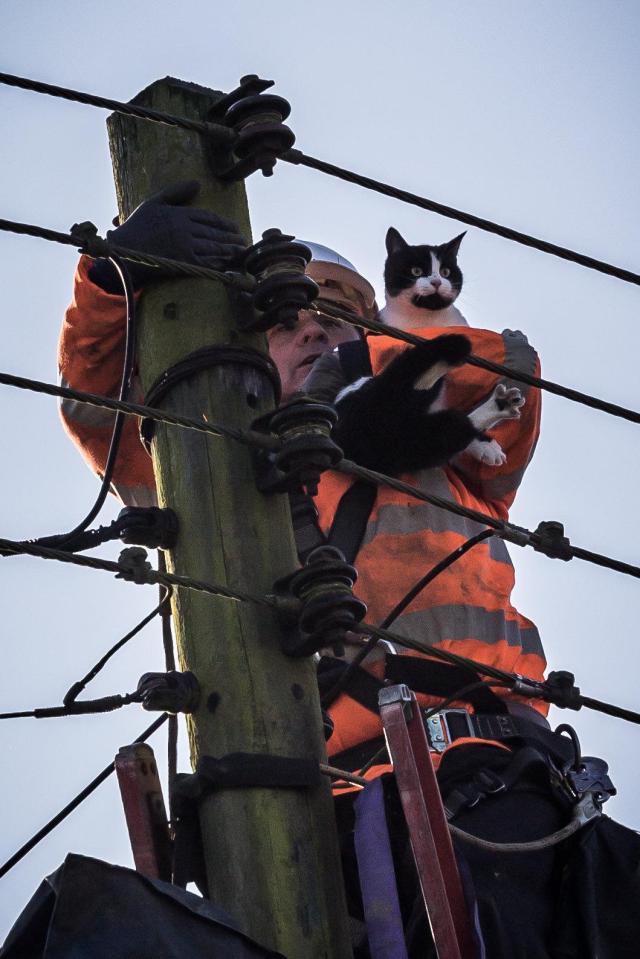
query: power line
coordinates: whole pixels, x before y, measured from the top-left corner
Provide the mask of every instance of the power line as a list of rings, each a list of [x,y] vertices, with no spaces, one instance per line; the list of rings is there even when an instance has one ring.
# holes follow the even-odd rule
[[[557,395],[569,400],[629,421],[640,424],[640,412],[623,407],[528,373],[493,362],[472,353],[464,362],[468,364]],[[322,301],[321,312],[334,316],[359,327],[417,346],[429,341],[423,337],[380,322],[363,318],[326,301]]]
[[[179,417],[137,404],[119,402],[109,398],[0,372],[0,383],[49,395],[60,396],[115,410],[122,410],[133,415],[146,416],[157,421],[235,439],[244,444],[275,451],[281,447],[278,440],[253,431],[244,431],[217,424],[204,423],[184,417]],[[440,508],[492,528],[504,539],[519,546],[532,546],[536,551],[549,553],[541,534],[496,518],[434,494],[427,493],[404,481],[363,467],[344,458],[334,466],[335,470],[371,481],[377,485],[384,485]],[[567,543],[565,559],[577,558],[614,571],[640,579],[640,567]],[[0,551],[7,542],[7,549],[13,553],[27,552],[26,544],[0,539]],[[78,564],[90,565],[99,561],[84,557],[74,557]],[[212,592],[206,583],[195,587]],[[175,585],[188,585],[191,581],[176,582]],[[46,558],[60,558],[56,555],[47,556],[33,552]],[[114,572],[119,571],[113,563]],[[75,561],[67,556],[66,561]],[[153,582],[164,582],[159,578]]]
[[[0,231],[14,233],[74,247],[80,252],[96,258],[107,258],[111,255],[146,266],[157,267],[177,275],[215,280],[247,292],[253,291],[257,283],[252,275],[230,271],[226,272],[170,258],[150,254],[114,244],[98,235],[97,230],[89,223],[73,225],[69,233],[59,232],[42,226],[4,219],[0,219]]]
[[[234,131],[225,126],[194,120],[145,107],[55,85],[0,72],[0,83],[6,85],[116,112],[135,117],[185,129],[208,136],[222,145],[231,146],[235,139]]]
[[[329,163],[308,155],[297,149],[290,149],[280,158],[292,164],[304,166],[401,201],[461,222],[512,241],[636,285],[640,285],[640,274],[631,271],[521,232],[486,219],[437,202]]]
[[[162,267],[179,274],[218,280],[248,292],[255,288],[255,279],[247,275],[233,272],[227,273],[175,260],[149,255],[111,244],[99,237],[87,238],[75,233],[64,234],[38,226],[0,219],[0,230],[12,232],[70,245],[90,255],[107,256],[111,253],[128,260],[146,265]],[[589,407],[635,423],[640,424],[640,413],[635,411],[540,377],[490,361],[472,353],[465,361],[469,364],[525,384],[530,385]],[[425,338],[392,326],[358,316],[333,304],[322,301],[322,312],[335,316],[360,327],[415,345],[425,343]],[[98,244],[91,254],[92,242]]]
[[[532,236],[495,222],[418,195],[308,155],[297,149],[289,149],[280,157],[287,162],[312,169],[398,200],[458,221],[537,250],[586,267],[636,285],[640,285],[640,275],[629,270]],[[236,138],[235,132],[226,126],[193,120],[91,94],[4,73],[0,73],[0,83],[27,90],[122,113],[144,119],[184,128],[201,134],[231,148]]]
[[[114,772],[116,762],[112,761],[75,797],[57,814],[37,832],[0,867],[0,879],[5,875],[38,844],[48,835],[65,819]],[[168,718],[168,714],[165,713],[152,723],[134,742],[146,742],[151,736]]]
[[[276,596],[258,596],[225,586],[207,583],[185,576],[149,569],[143,571],[142,583],[180,587],[236,601],[249,602],[270,610],[278,609],[281,604]],[[134,580],[134,574],[123,564],[94,557],[83,556],[26,542],[21,542],[0,538],[0,552],[5,551],[15,555],[25,554],[39,558],[55,560],[70,564],[113,573],[119,578]]]
[[[127,414],[147,418],[157,422],[189,429],[215,436],[231,438],[247,446],[261,448],[271,452],[280,449],[280,441],[265,434],[250,430],[243,430],[217,423],[207,422],[177,415],[151,407],[126,401],[120,401],[103,395],[91,393],[7,373],[0,372],[0,384],[52,396],[68,399],[111,410],[115,412],[121,411]]]

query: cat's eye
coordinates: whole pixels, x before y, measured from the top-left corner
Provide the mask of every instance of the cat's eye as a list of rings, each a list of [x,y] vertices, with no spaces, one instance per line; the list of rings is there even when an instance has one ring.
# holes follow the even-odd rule
[[[416,266],[415,266],[411,268],[411,274],[416,277],[422,276],[423,275],[423,271],[420,267]]]
[[[445,278],[449,277],[451,272],[449,268],[443,266],[440,270],[440,275]]]

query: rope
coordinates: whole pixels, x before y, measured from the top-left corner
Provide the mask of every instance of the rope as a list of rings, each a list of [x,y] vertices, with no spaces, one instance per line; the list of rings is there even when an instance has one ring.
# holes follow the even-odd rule
[[[92,793],[97,789],[99,785],[115,771],[115,762],[111,762],[73,799],[0,867],[0,879],[5,875],[65,819]],[[168,714],[165,713],[152,723],[134,742],[146,742],[161,725],[166,721]]]
[[[119,256],[123,259],[148,266],[155,266],[179,275],[215,280],[249,293],[255,289],[256,281],[251,275],[232,272],[225,272],[169,258],[149,254],[113,244],[96,234],[87,235],[83,232],[74,232],[74,226],[69,233],[63,233],[39,226],[0,218],[0,231],[29,236],[74,247],[80,252],[93,257],[107,257],[111,254]]]
[[[471,365],[554,394],[586,406],[635,423],[640,423],[640,412],[623,407],[543,378],[487,360],[472,353],[465,362]],[[358,316],[333,304],[322,301],[321,312],[340,318],[353,325],[415,345],[422,345],[427,339],[416,334],[385,324]]]
[[[305,154],[298,149],[290,149],[280,158],[292,164],[304,166],[401,201],[458,221],[523,245],[617,278],[640,286],[640,275],[631,271],[515,230],[486,219],[434,201],[345,169]]]
[[[234,132],[227,127],[177,116],[160,111],[91,94],[4,73],[0,73],[0,83],[10,86],[112,111],[126,115],[181,128],[206,135],[220,144],[231,146],[236,138]]]
[[[525,853],[541,851],[563,842],[582,828],[584,822],[578,819],[574,819],[565,827],[545,837],[535,841],[503,843],[486,840],[464,831],[450,823],[449,830],[454,837],[487,852],[496,853]]]

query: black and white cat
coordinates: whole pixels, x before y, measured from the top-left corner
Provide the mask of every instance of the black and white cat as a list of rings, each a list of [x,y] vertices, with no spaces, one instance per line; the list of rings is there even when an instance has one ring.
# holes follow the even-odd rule
[[[333,435],[347,457],[368,468],[392,474],[440,466],[464,450],[492,467],[502,465],[507,458],[500,445],[485,432],[502,421],[519,418],[524,399],[519,389],[498,384],[489,398],[469,414],[447,408],[445,376],[449,369],[463,364],[471,351],[470,341],[462,333],[442,335],[404,351],[375,377],[363,377],[341,391],[336,398],[339,420]],[[386,236],[385,288],[388,300],[380,318],[387,323],[405,330],[428,327],[458,327],[469,325],[454,304],[461,290],[463,278],[456,258],[464,233],[441,246],[410,246],[392,226]]]
[[[462,289],[463,276],[457,261],[457,256],[464,233],[441,245],[409,245],[394,227],[390,227],[386,236],[387,257],[384,270],[386,304],[380,315],[381,321],[404,330],[429,326],[468,326],[467,321],[454,304]]]

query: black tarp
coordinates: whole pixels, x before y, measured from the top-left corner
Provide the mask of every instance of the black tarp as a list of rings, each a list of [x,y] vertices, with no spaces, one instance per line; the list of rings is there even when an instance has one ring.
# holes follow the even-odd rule
[[[44,880],[12,928],[0,953],[0,959],[107,959],[285,959],[281,955],[264,948],[240,932],[230,918],[212,903],[168,883],[150,879],[132,870],[71,853],[59,869]]]

